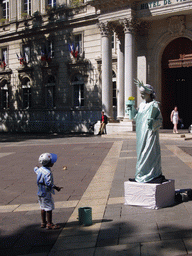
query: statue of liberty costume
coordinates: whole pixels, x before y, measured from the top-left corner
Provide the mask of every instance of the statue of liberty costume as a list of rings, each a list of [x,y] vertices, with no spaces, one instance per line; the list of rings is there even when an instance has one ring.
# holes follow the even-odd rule
[[[140,92],[144,94],[150,94],[151,102],[144,100],[140,105],[137,112],[132,106],[132,112],[134,112],[135,116],[134,118],[136,122],[136,134],[137,144],[136,148],[137,152],[137,160],[135,177],[135,181],[140,182],[147,182],[162,183],[165,178],[162,174],[161,165],[161,156],[159,140],[159,133],[158,131],[162,124],[162,118],[158,102],[154,100],[155,96],[152,85],[144,84],[137,79],[136,85],[139,86]],[[157,181],[160,177],[160,181],[155,182],[156,179]]]

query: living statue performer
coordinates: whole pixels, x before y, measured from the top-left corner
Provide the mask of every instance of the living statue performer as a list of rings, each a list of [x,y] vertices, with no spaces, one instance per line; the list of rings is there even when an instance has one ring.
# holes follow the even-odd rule
[[[161,156],[159,138],[159,129],[162,124],[162,118],[161,113],[159,107],[159,103],[155,100],[155,93],[152,86],[148,84],[144,84],[138,80],[136,80],[136,84],[139,88],[141,94],[141,98],[144,100],[139,107],[137,111],[134,106],[130,106],[132,114],[136,122],[136,136],[137,144],[136,148],[137,152],[137,161],[136,168],[135,181],[139,182],[152,183],[161,183],[165,181],[165,177],[162,175],[161,164]]]

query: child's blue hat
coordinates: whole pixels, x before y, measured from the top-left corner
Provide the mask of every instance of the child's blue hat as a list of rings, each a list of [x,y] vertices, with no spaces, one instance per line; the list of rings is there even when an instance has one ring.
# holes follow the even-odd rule
[[[57,161],[57,155],[52,153],[44,153],[42,154],[41,154],[39,158],[39,162],[43,165],[47,165],[49,162],[54,163]]]

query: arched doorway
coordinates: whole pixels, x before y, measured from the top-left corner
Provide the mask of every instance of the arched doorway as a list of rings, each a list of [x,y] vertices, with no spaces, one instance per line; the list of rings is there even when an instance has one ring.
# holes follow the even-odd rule
[[[168,44],[163,53],[162,58],[162,95],[161,97],[163,121],[163,128],[172,128],[172,124],[170,121],[170,114],[174,107],[174,105],[178,107],[180,117],[182,118],[184,123],[184,127],[187,128],[192,122],[192,41],[187,38],[181,37],[174,40]]]

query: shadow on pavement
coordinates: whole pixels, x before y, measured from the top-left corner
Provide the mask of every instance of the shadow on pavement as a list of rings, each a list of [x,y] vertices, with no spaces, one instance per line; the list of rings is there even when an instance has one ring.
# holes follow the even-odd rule
[[[10,235],[0,235],[0,255],[5,256],[13,256],[29,254],[42,253],[49,253],[51,249],[56,241],[61,231],[65,224],[60,224],[62,228],[58,230],[48,230],[40,228],[39,225],[31,225],[25,226],[19,229]],[[2,233],[1,230],[0,233]]]
[[[123,255],[136,256],[145,255],[156,256],[158,251],[158,256],[169,255],[164,252],[177,252],[179,253],[173,255],[181,255],[186,249],[188,252],[192,250],[192,246],[190,238],[192,237],[192,229],[179,228],[178,226],[170,225],[163,225],[157,229],[148,231],[140,234],[137,229],[131,221],[112,223],[113,219],[104,219],[102,222],[102,226],[99,232],[96,243],[94,251],[94,256],[125,256]],[[51,249],[55,243],[62,229],[58,230],[48,230],[42,229],[37,225],[28,225],[21,228],[11,235],[7,236],[0,235],[0,255],[5,256],[13,256],[42,253],[44,255],[58,255],[78,256],[83,249],[92,249],[89,246],[81,248],[81,242],[84,243],[79,239],[85,239],[86,235],[90,239],[96,235],[96,233],[89,230],[83,229],[78,239],[77,236],[63,236],[63,246],[69,241],[73,249],[69,250],[65,249],[61,251],[58,250],[50,254]],[[74,222],[72,226],[74,225],[74,229],[80,227],[76,224],[79,222]],[[64,228],[65,224],[59,224]]]
[[[52,139],[59,138],[63,138],[80,137],[91,137],[95,136],[91,133],[71,133],[67,134],[53,133],[49,134],[45,133],[0,133],[0,143],[7,142],[18,142],[27,140],[44,139],[50,140]]]
[[[150,233],[146,228],[146,232],[139,233],[136,227],[130,222],[119,222],[118,224],[112,225],[100,230],[97,241],[96,247],[96,252],[93,256],[123,256],[127,255],[132,256],[153,256],[178,255],[186,253],[191,251],[192,249],[191,239],[192,235],[192,229],[184,228],[179,228],[179,222],[177,226],[171,224],[165,225],[153,230],[150,230]]]

